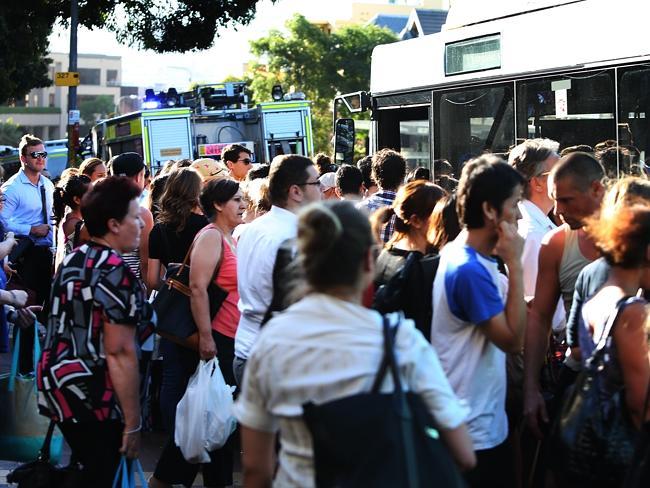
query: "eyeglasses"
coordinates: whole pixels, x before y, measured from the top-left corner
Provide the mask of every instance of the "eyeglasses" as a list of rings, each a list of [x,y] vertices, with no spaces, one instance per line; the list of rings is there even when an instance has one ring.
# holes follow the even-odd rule
[[[297,186],[314,185],[321,185],[320,181],[316,180],[318,181],[310,182],[306,182],[301,184],[297,184]]]
[[[48,157],[48,152],[46,151],[37,151],[33,152],[30,152],[29,154],[31,158],[35,159],[40,158],[44,159]]]
[[[246,165],[248,165],[252,163],[251,159],[249,158],[242,158],[244,159],[239,159],[236,161],[241,162],[242,162]]]

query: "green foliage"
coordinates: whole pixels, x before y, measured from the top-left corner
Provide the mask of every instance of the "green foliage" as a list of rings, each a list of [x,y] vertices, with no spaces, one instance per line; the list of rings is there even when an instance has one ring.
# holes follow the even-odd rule
[[[21,2],[8,1],[4,2],[0,11],[0,65],[0,103],[13,99],[24,97],[32,88],[45,87],[51,84],[48,74],[48,67],[51,61],[47,56],[49,43],[48,38],[51,32],[54,21],[53,13],[46,0],[26,0]]]
[[[115,108],[115,104],[112,96],[108,95],[99,95],[91,99],[87,99],[79,102],[78,107],[81,119],[88,125],[94,124],[98,119],[107,117],[109,114],[114,112]]]
[[[292,87],[297,91],[302,91],[312,103],[312,112],[316,152],[331,152],[332,122],[332,100],[337,94],[369,89],[371,53],[375,46],[396,41],[395,35],[389,30],[373,26],[352,26],[327,34],[300,15],[296,15],[286,23],[286,32],[272,30],[268,36],[251,42],[251,50],[258,59],[249,66],[246,76],[254,102],[271,101],[271,87],[276,84],[281,84],[286,92]]]
[[[19,142],[25,131],[22,127],[14,123],[12,119],[8,119],[4,122],[0,122],[0,145],[7,145],[17,147]]]
[[[92,30],[106,28],[114,32],[118,40],[124,44],[161,53],[168,52],[181,52],[206,49],[211,46],[221,30],[247,24],[254,16],[258,0],[176,0],[172,1],[130,0],[79,0],[79,24]],[[70,0],[2,0],[0,17],[0,102],[21,98],[33,88],[50,86],[52,82],[49,78],[48,38],[55,23],[69,24]]]

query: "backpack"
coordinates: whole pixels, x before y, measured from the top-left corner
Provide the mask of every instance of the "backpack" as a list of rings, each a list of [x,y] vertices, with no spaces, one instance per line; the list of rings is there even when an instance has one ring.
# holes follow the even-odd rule
[[[430,334],[432,311],[432,298],[431,294],[434,280],[438,267],[440,259],[439,255],[423,255],[418,252],[410,252],[405,259],[404,263],[388,281],[378,287],[374,297],[372,308],[383,314],[399,311],[403,311],[406,317],[414,320],[416,326],[428,341]]]

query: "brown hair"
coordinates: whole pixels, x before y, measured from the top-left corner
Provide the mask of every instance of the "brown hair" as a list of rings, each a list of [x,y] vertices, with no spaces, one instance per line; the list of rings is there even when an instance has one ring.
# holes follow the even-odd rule
[[[408,221],[415,215],[422,220],[427,219],[431,214],[436,204],[446,193],[441,187],[424,180],[416,180],[401,187],[398,191],[392,206],[379,209],[371,216],[371,223],[373,232],[380,242],[379,236],[384,225],[395,215],[395,230],[390,240],[385,246],[388,247],[397,241],[408,236],[412,229]]]
[[[97,166],[104,164],[104,161],[100,159],[95,157],[91,157],[84,160],[81,164],[79,168],[80,173],[85,175],[91,178]]]
[[[198,206],[201,189],[202,181],[198,173],[190,168],[181,168],[169,174],[165,183],[164,191],[160,199],[160,211],[157,217],[158,222],[173,227],[176,232],[181,232],[185,227],[187,221],[193,209]]]
[[[626,268],[634,268],[648,264],[647,251],[650,241],[650,206],[647,201],[639,199],[633,203],[619,205],[607,212],[601,212],[600,217],[588,219],[586,231],[610,265]]]
[[[300,213],[298,224],[298,245],[300,262],[309,288],[315,291],[325,292],[336,286],[353,286],[358,283],[362,262],[366,253],[374,243],[368,219],[348,201],[330,201],[311,204]]]
[[[43,144],[42,140],[31,134],[26,134],[22,136],[22,137],[19,143],[19,154],[26,157],[26,153],[25,149],[36,145]]]
[[[432,213],[429,226],[428,239],[434,249],[438,252],[449,242],[454,240],[461,231],[460,223],[456,209],[456,198],[455,194],[449,194],[441,199],[437,202]]]

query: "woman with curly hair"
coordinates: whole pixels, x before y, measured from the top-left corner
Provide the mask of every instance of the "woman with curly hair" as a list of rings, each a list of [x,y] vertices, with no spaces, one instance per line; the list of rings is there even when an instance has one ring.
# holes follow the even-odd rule
[[[196,234],[209,223],[202,213],[199,204],[199,197],[201,190],[201,178],[197,172],[190,168],[181,168],[169,174],[159,203],[160,209],[149,238],[149,249],[148,270],[146,281],[148,289],[153,290],[159,287],[162,274],[161,270],[167,267],[169,263],[178,263],[182,262]]]

